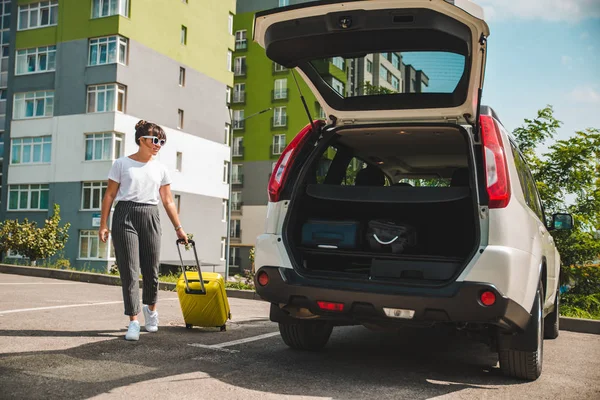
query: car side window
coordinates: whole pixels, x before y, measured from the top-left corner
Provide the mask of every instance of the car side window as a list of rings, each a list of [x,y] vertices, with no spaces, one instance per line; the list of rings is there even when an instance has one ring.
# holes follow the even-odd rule
[[[544,216],[541,204],[537,190],[536,184],[526,163],[515,144],[511,140],[511,148],[516,168],[519,176],[519,180],[524,196],[526,203],[531,210],[539,217],[540,221],[544,222]]]

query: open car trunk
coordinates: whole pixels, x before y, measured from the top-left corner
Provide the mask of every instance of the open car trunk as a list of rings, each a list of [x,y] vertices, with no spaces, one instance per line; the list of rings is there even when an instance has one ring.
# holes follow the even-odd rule
[[[471,152],[467,134],[462,127],[455,125],[440,126],[390,126],[339,128],[326,145],[316,148],[297,178],[284,227],[284,241],[293,256],[295,267],[306,273],[386,282],[409,282],[417,284],[440,284],[454,279],[469,261],[479,245],[479,226],[471,161]]]

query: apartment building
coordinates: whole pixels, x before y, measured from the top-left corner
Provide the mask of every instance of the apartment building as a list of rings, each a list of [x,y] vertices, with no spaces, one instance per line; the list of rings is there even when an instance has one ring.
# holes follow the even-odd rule
[[[10,28],[7,32],[8,56],[2,59],[2,83],[7,63],[8,89],[3,103],[6,114],[0,218],[35,220],[42,224],[57,202],[61,207],[62,221],[71,223],[70,237],[63,255],[75,266],[103,270],[115,263],[112,243],[103,244],[97,240],[101,200],[106,189],[107,174],[115,159],[138,151],[134,139],[136,122],[142,118],[163,126],[169,140],[157,156],[170,170],[173,180],[171,187],[185,231],[193,234],[203,261],[215,264],[218,271],[225,270],[230,165],[228,96],[233,82],[232,54],[234,46],[233,23],[235,0],[208,3],[183,0],[15,0],[2,2],[10,14]],[[178,260],[175,231],[161,206],[162,236],[161,261],[166,264]]]

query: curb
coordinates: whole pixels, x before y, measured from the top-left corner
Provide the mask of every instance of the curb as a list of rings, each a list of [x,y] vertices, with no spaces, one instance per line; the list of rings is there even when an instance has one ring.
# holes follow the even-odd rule
[[[121,285],[120,277],[111,275],[65,270],[54,269],[35,267],[0,264],[0,273],[68,280],[90,283],[117,286]],[[596,334],[600,334],[600,320],[593,320],[565,317],[560,316],[560,330],[582,333]],[[226,289],[228,298],[236,298],[252,300],[263,300],[256,292],[248,290],[230,289]],[[159,290],[170,291],[176,291],[176,283],[159,282]],[[140,287],[142,287],[142,280],[139,280]]]
[[[565,317],[560,317],[560,321],[559,324],[560,330],[576,332],[580,333],[599,334],[600,336],[600,320],[592,320],[575,318]]]
[[[118,286],[122,284],[119,276],[77,271],[64,270],[36,267],[0,264],[0,273],[10,274],[67,280],[89,283]],[[256,292],[250,290],[226,289],[228,298],[237,298],[253,300],[262,300]],[[159,282],[159,290],[172,291],[176,291],[176,284],[167,282]],[[142,280],[139,280],[139,287],[142,288]]]

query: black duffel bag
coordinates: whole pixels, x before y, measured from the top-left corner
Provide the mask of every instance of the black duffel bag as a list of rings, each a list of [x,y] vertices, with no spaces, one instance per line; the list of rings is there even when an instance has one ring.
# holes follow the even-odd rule
[[[396,254],[404,252],[406,248],[415,246],[417,241],[415,228],[410,225],[405,223],[399,223],[387,220],[372,220],[368,222],[367,233],[367,241],[371,250],[375,251],[388,252]]]

